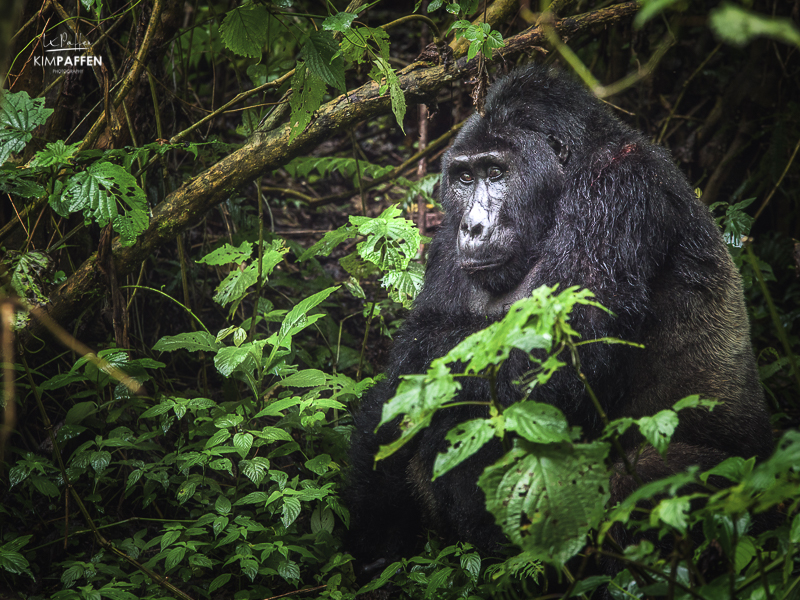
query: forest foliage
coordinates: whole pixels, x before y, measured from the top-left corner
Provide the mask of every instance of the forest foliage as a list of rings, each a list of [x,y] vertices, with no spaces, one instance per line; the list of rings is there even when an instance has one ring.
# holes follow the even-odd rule
[[[0,104],[0,339],[3,423],[0,433],[0,596],[35,599],[353,598],[358,591],[373,598],[630,597],[787,599],[800,597],[800,403],[798,359],[800,196],[800,3],[777,0],[738,2],[528,0],[314,3],[301,0],[222,2],[156,0],[140,3],[47,0],[41,3],[8,2],[16,33],[0,42],[4,83]],[[417,555],[387,566],[363,582],[342,543],[350,518],[341,498],[353,410],[378,377],[394,332],[422,286],[425,245],[440,219],[437,196],[439,157],[465,117],[481,105],[491,78],[533,59],[572,70],[623,119],[668,148],[717,218],[743,277],[758,365],[773,417],[776,452],[764,462],[734,457],[704,473],[696,469],[639,487],[625,502],[608,507],[609,457],[619,436],[633,427],[663,456],[683,408],[715,409],[715,400],[691,396],[654,416],[606,421],[602,438],[587,442],[555,407],[527,400],[507,408],[487,397],[485,418],[465,422],[447,434],[450,448],[437,459],[434,478],[445,473],[498,437],[508,452],[476,481],[510,543],[503,555],[483,555],[468,544],[428,534]],[[624,340],[581,340],[569,324],[574,305],[595,303],[589,290],[539,288],[498,322],[467,339],[421,374],[405,377],[382,420],[402,419],[403,435],[375,457],[382,461],[416,434],[455,397],[461,377],[493,378],[511,351],[545,351],[521,386],[531,391],[559,369],[577,368],[575,347]],[[620,524],[648,535],[623,548],[613,539]],[[612,578],[601,566],[611,558],[625,567]]]

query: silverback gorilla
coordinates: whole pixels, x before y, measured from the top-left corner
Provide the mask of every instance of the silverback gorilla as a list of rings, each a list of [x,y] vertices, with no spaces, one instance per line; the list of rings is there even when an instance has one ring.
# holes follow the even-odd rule
[[[580,347],[581,368],[610,418],[651,415],[692,393],[724,402],[712,411],[683,412],[665,462],[651,447],[638,457],[637,471],[644,483],[696,464],[705,469],[732,455],[765,457],[772,449],[771,431],[752,352],[740,278],[713,219],[664,150],[618,120],[582,86],[562,73],[529,65],[496,82],[488,95],[484,115],[471,116],[442,160],[441,200],[446,216],[431,245],[423,289],[395,341],[385,379],[368,394],[355,418],[347,496],[352,521],[347,548],[362,565],[376,566],[414,552],[425,524],[447,537],[470,542],[484,550],[495,551],[504,540],[476,483],[483,469],[503,455],[497,442],[432,483],[434,457],[446,449],[445,433],[461,421],[486,415],[485,406],[462,406],[439,411],[430,426],[396,454],[374,467],[375,452],[398,436],[397,422],[375,431],[385,401],[393,396],[401,375],[423,372],[464,338],[502,317],[511,304],[542,285],[587,287],[612,314],[582,306],[571,314],[571,323],[585,340],[609,336],[641,343],[645,349],[599,343]],[[602,425],[580,381],[571,369],[563,368],[531,398],[557,406],[589,439],[599,433]],[[531,366],[524,355],[512,353],[498,376],[498,396],[507,406],[522,399],[514,384]],[[486,400],[490,393],[484,381],[464,382],[458,400]],[[624,470],[611,479],[612,504],[636,488]],[[625,436],[621,443],[632,459],[642,438]]]

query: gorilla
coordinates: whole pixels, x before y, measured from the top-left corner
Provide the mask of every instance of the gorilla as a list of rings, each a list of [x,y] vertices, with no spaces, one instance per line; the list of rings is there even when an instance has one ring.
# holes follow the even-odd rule
[[[622,446],[645,483],[697,465],[706,470],[729,456],[767,457],[772,449],[771,429],[752,351],[740,277],[714,220],[666,152],[620,121],[581,85],[560,72],[535,65],[519,69],[491,86],[483,115],[472,115],[443,159],[441,193],[445,217],[430,247],[423,289],[396,339],[384,379],[365,397],[355,418],[346,501],[352,518],[346,547],[367,570],[414,552],[424,525],[449,538],[470,542],[485,551],[496,551],[505,539],[485,505],[477,481],[484,468],[503,455],[497,440],[436,481],[431,481],[435,456],[446,449],[445,433],[462,421],[489,415],[486,406],[460,406],[439,411],[430,425],[393,456],[374,465],[377,449],[398,437],[398,422],[378,427],[384,402],[393,396],[402,375],[424,373],[435,358],[443,356],[463,339],[503,316],[511,304],[541,285],[588,288],[611,313],[587,305],[576,308],[570,322],[584,340],[613,337],[642,344],[644,348],[598,343],[580,346],[580,366],[609,418],[650,416],[692,393],[722,401],[714,410],[683,410],[665,461],[650,447],[638,454],[642,438],[636,432],[622,436]],[[588,440],[600,434],[603,425],[576,373],[564,367],[544,386],[535,388],[531,399],[557,406]],[[523,398],[516,384],[532,365],[518,350],[504,364],[496,381],[498,398],[507,406]],[[612,504],[626,497],[637,485],[617,459],[610,487]],[[485,381],[463,381],[458,401],[486,401],[490,392]]]

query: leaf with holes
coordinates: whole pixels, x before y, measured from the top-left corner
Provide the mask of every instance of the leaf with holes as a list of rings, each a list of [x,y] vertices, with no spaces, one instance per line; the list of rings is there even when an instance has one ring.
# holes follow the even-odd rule
[[[138,185],[134,177],[122,167],[108,162],[97,162],[90,165],[85,171],[77,173],[68,180],[60,196],[56,195],[51,196],[50,204],[54,211],[61,216],[66,217],[75,212],[82,212],[86,221],[96,221],[99,226],[103,227],[111,223],[113,228],[120,236],[120,241],[123,246],[131,246],[135,241],[137,236],[146,229],[149,222],[148,211],[145,194]]]
[[[576,445],[568,444],[533,444],[516,438],[513,449],[499,461],[486,469],[479,479],[479,485],[486,495],[487,508],[509,538],[533,557],[556,566],[561,566],[584,546],[587,532],[600,524],[609,495],[609,475],[604,462],[610,446],[603,442]]]
[[[446,473],[478,451],[490,440],[495,436],[496,428],[496,419],[475,419],[461,423],[446,433],[446,439],[449,445],[446,451],[438,454],[433,467],[433,480]]]

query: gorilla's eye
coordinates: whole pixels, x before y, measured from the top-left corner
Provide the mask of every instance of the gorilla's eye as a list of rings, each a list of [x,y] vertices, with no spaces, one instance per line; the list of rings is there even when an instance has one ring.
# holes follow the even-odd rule
[[[499,179],[503,175],[503,171],[498,167],[494,166],[490,167],[487,174],[489,179],[494,180]]]
[[[473,182],[473,177],[471,173],[465,171],[460,174],[459,178],[461,182],[465,184],[469,184]]]
[[[552,135],[548,135],[546,139],[548,143],[556,154],[557,155],[561,154],[562,145],[561,141],[556,138]]]
[[[561,163],[565,164],[569,157],[569,149],[568,145],[552,135],[547,135],[546,140],[551,147]]]

